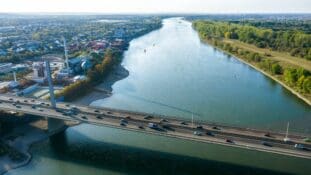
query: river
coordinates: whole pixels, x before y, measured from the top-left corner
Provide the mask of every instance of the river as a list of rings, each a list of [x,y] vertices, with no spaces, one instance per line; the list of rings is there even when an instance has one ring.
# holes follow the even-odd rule
[[[93,102],[92,105],[139,111],[186,118],[194,117],[194,122],[207,121],[247,127],[263,128],[272,130],[285,131],[286,123],[290,121],[290,132],[297,132],[307,134],[311,134],[311,108],[284,88],[249,66],[228,55],[200,41],[196,32],[192,28],[190,23],[179,18],[163,19],[163,27],[146,35],[133,40],[130,44],[129,50],[125,52],[122,64],[129,72],[129,76],[113,85],[113,93],[111,97]],[[12,171],[6,174],[26,175],[87,174],[194,174],[276,174],[280,173],[295,174],[307,174],[311,173],[310,160],[283,156],[274,154],[181,140],[109,128],[83,124],[69,129],[59,136],[34,146],[31,151],[34,156],[29,165]]]

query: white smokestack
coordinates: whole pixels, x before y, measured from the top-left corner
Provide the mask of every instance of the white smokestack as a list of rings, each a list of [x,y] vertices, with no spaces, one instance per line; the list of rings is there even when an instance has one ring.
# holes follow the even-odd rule
[[[14,81],[17,82],[16,73],[14,70],[13,73]]]
[[[66,39],[63,37],[62,36],[63,40],[64,50],[65,56],[65,60],[66,68],[69,69],[68,56],[68,52],[66,44]]]

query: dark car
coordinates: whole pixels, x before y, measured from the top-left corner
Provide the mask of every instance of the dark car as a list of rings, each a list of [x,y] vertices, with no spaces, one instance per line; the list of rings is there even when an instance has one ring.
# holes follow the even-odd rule
[[[98,110],[94,110],[94,112],[99,113],[101,112]]]
[[[203,126],[202,125],[198,125],[197,127],[196,125],[196,129],[203,129]]]
[[[126,123],[120,122],[120,126],[126,126]]]
[[[152,116],[148,115],[144,117],[144,119],[149,120],[153,118]]]
[[[187,125],[187,123],[183,121],[179,124],[183,125]]]
[[[140,129],[144,129],[145,128],[141,125],[138,125],[139,130]]]
[[[206,135],[210,136],[214,136],[214,134],[212,132],[208,131],[207,130]]]
[[[80,117],[85,120],[87,120],[89,119],[85,116]]]
[[[229,139],[225,139],[226,142],[229,143],[234,143],[233,140]]]
[[[265,133],[264,136],[267,137],[271,137],[270,133],[268,132],[269,133]]]
[[[262,142],[262,145],[269,147],[273,147],[271,146],[273,145],[267,142]]]
[[[101,116],[96,116],[96,118],[101,120],[102,119],[104,118]]]
[[[221,130],[219,127],[215,126],[213,126],[212,129],[217,130]]]

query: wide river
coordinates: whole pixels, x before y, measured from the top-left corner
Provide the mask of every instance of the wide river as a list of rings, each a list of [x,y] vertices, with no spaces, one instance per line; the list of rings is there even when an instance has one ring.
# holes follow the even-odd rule
[[[290,121],[290,132],[311,133],[311,108],[284,88],[249,66],[228,55],[200,41],[196,32],[192,28],[190,23],[179,18],[163,19],[163,27],[146,35],[133,40],[130,44],[129,50],[125,52],[122,64],[131,73],[128,77],[114,84],[112,97],[93,102],[92,105],[146,112],[186,118],[193,117],[195,122],[208,121],[240,126],[262,128],[281,131],[286,130],[286,123]],[[282,156],[274,154],[181,140],[97,126],[83,124],[69,129],[62,135],[34,146],[31,151],[34,156],[29,165],[12,171],[6,174],[27,175],[38,175],[73,174],[77,175],[90,174],[210,174],[276,174],[280,173],[293,174],[309,174],[311,170],[311,160]]]

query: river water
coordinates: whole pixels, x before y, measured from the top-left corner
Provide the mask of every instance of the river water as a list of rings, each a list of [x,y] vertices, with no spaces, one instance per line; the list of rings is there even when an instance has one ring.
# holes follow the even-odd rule
[[[125,54],[122,64],[131,73],[128,77],[116,83],[113,87],[113,93],[111,97],[93,102],[92,105],[139,111],[186,118],[194,117],[195,122],[206,121],[249,127],[262,128],[281,131],[285,130],[286,123],[290,121],[290,132],[311,133],[311,108],[284,88],[247,65],[219,51],[208,45],[201,43],[196,32],[192,28],[190,23],[179,18],[164,19],[162,28],[132,41],[128,50]],[[275,174],[281,173],[294,174],[307,174],[311,173],[310,160],[283,156],[274,154],[200,143],[109,128],[83,124],[69,129],[60,135],[33,147],[31,151],[35,155],[29,165],[12,171],[6,174],[33,175],[45,174],[49,175],[62,174],[175,174]]]

